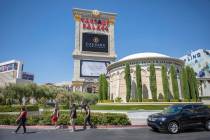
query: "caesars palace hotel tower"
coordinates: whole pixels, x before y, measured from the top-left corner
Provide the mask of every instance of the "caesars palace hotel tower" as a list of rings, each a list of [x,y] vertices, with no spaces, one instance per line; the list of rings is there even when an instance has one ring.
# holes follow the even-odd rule
[[[97,83],[98,85],[98,78],[100,74],[107,74],[107,66],[114,61],[115,61],[116,57],[115,49],[114,44],[114,27],[116,14],[114,13],[104,12],[96,10],[92,10],[78,9],[73,9],[73,14],[75,22],[75,47],[72,56],[73,56],[74,66],[73,76],[72,83],[73,91],[78,91],[91,93],[95,93],[98,88]]]

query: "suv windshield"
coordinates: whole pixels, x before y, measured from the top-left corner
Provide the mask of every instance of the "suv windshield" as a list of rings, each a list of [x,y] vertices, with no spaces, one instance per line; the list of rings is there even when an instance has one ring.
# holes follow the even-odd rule
[[[164,114],[172,114],[181,112],[181,111],[183,107],[181,106],[170,106],[165,109],[163,111]]]

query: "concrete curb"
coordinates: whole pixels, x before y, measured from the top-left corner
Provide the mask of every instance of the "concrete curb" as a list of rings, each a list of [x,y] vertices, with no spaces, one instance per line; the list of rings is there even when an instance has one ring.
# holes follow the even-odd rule
[[[100,125],[95,129],[131,129],[144,128],[148,126],[146,125],[137,125],[123,126],[107,125]],[[62,126],[62,125],[55,128],[54,126],[50,125],[35,125],[33,126],[27,126],[28,129],[34,129],[49,130],[64,129],[72,129],[72,127],[68,125],[66,125]],[[18,126],[10,125],[0,125],[0,129],[16,129],[17,127]],[[76,129],[81,129],[84,127],[82,126],[76,126]],[[89,127],[88,128],[89,130]]]

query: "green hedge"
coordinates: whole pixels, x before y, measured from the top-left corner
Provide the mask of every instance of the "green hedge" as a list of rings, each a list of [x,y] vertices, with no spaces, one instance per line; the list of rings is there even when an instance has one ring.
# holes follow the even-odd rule
[[[115,101],[113,100],[99,100],[98,103],[113,103]]]
[[[142,110],[140,109],[149,110],[162,110],[166,107],[170,106],[168,105],[92,105],[91,108],[93,110]]]
[[[178,99],[171,99],[170,102],[180,102],[180,100]]]
[[[91,108],[93,110],[143,110],[141,109],[146,110],[165,110],[163,109],[167,107],[171,105],[92,105]],[[210,105],[207,106],[210,108]]]
[[[0,108],[0,112],[20,112],[22,106],[20,105],[11,105],[13,106],[5,105],[1,105]],[[26,106],[25,106],[28,112],[29,111],[39,111],[39,107],[36,105],[28,105]]]
[[[123,114],[105,113],[92,113],[91,115],[91,119],[94,124],[97,125],[129,125],[131,124],[127,116],[128,115]],[[51,123],[50,117],[52,112],[46,112],[39,116],[29,116],[27,120],[27,125],[50,125]],[[15,120],[17,117],[17,115],[11,115],[1,114],[0,117],[0,124],[3,125],[16,125]],[[68,125],[70,124],[69,113],[67,112],[61,112],[60,115],[58,122],[59,125]],[[77,119],[76,121],[76,125],[83,125],[84,119],[84,113],[78,113]]]
[[[203,99],[210,99],[210,96],[201,96],[198,98]]]
[[[142,99],[143,102],[154,102],[153,99]]]

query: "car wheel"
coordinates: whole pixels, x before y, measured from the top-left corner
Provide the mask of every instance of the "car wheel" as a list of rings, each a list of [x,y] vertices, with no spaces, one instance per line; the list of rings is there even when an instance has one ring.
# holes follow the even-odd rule
[[[171,122],[169,122],[168,125],[168,132],[172,134],[175,134],[179,132],[179,126],[177,122],[173,121]]]
[[[207,120],[205,124],[205,129],[208,131],[210,131],[210,120]]]

